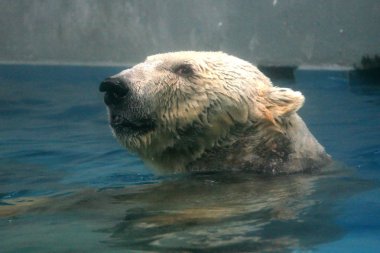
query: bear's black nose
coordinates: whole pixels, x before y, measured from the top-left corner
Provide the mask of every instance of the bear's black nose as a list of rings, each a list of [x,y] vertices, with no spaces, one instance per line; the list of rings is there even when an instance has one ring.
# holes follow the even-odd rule
[[[104,101],[106,105],[115,105],[120,104],[123,100],[123,98],[127,95],[128,91],[128,90],[124,84],[124,81],[119,78],[107,78],[100,84],[99,89],[100,92],[105,92]]]

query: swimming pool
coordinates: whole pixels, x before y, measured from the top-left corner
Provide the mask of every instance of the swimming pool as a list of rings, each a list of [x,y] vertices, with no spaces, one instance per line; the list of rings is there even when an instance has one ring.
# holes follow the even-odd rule
[[[358,80],[349,83],[346,75],[339,72],[307,71],[296,72],[296,81],[278,80],[279,85],[302,91],[306,98],[306,104],[299,112],[313,133],[337,162],[321,173],[273,177],[258,176],[244,173],[224,174],[200,174],[184,176],[156,176],[135,156],[122,149],[113,138],[107,123],[106,111],[97,88],[102,79],[121,70],[117,67],[88,67],[1,65],[0,71],[0,224],[1,252],[123,252],[128,251],[173,252],[377,252],[380,245],[380,84]]]

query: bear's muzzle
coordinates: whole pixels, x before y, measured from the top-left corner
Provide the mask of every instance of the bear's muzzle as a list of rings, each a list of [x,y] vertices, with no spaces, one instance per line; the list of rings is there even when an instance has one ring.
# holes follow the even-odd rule
[[[109,119],[110,125],[115,132],[120,135],[134,136],[144,134],[155,129],[156,124],[151,116],[144,112],[144,107],[141,101],[137,97],[133,95],[132,88],[132,83],[127,78],[118,76],[107,78],[100,84],[99,89],[100,92],[104,92],[104,101],[109,109]]]
[[[100,84],[99,89],[100,92],[105,92],[104,99],[104,101],[107,106],[116,105],[120,104],[129,92],[128,86],[126,82],[128,82],[126,80],[119,78],[107,78]]]

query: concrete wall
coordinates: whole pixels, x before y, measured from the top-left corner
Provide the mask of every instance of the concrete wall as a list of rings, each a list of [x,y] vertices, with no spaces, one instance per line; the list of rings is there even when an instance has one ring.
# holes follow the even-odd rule
[[[0,62],[29,63],[51,63],[122,64],[140,62],[147,55],[159,52],[182,50],[222,50],[261,65],[337,65],[350,66],[359,62],[362,56],[380,54],[380,1],[376,0],[199,0],[31,0],[0,0]]]

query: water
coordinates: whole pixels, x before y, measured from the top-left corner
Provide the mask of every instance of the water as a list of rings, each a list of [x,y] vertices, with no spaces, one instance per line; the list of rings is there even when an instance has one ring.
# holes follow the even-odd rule
[[[96,87],[103,78],[117,72],[123,68],[28,66],[0,66],[0,224],[1,252],[256,252],[377,252],[380,245],[380,103],[380,86],[372,83],[354,82],[349,85],[340,78],[308,76],[295,83],[280,79],[277,84],[302,91],[306,97],[306,103],[300,113],[312,131],[337,162],[321,173],[271,177],[240,173],[228,174],[201,174],[165,177],[154,175],[137,157],[127,153],[114,140],[107,125],[106,111]]]

